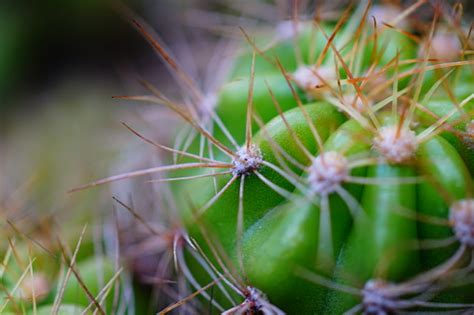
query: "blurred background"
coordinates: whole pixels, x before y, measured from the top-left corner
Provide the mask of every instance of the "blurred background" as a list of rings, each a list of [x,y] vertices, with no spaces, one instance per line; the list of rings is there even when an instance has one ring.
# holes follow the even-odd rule
[[[164,71],[161,63],[145,40],[130,24],[124,8],[153,21],[153,27],[160,30],[164,40],[172,36],[167,25],[173,19],[173,6],[165,1],[128,0],[123,3],[97,0],[69,1],[58,0],[28,1],[2,0],[0,4],[0,211],[0,215],[10,217],[35,216],[65,208],[70,213],[94,212],[102,206],[94,199],[88,205],[84,198],[99,198],[92,193],[78,197],[65,193],[72,187],[108,173],[108,168],[119,152],[124,140],[131,140],[119,123],[129,115],[133,115],[134,108],[126,103],[113,100],[111,96],[130,93],[138,86],[137,79],[143,75],[152,81]]]

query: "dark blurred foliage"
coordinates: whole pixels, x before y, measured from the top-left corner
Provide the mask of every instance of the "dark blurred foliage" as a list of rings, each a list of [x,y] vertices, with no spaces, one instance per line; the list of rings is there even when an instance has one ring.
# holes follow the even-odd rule
[[[0,115],[5,115],[7,110],[14,110],[17,105],[16,98],[39,91],[71,70],[87,75],[107,78],[113,76],[117,65],[126,64],[139,57],[139,52],[146,48],[146,44],[126,21],[114,9],[110,1],[96,0],[49,0],[33,1],[1,0],[0,5]],[[140,12],[138,1],[130,0],[124,3]]]

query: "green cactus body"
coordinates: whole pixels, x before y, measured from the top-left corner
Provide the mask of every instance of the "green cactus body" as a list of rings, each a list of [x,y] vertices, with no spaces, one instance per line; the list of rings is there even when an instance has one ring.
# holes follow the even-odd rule
[[[276,26],[272,39],[268,40],[268,34],[257,36],[256,43],[258,47],[266,57],[257,54],[255,62],[255,70],[259,75],[274,74],[279,74],[281,70],[277,65],[275,61],[269,62],[273,57],[277,58],[281,65],[286,71],[290,72],[297,71],[299,58],[305,64],[310,64],[314,63],[317,56],[320,55],[327,42],[326,38],[322,33],[317,31],[312,23],[285,21]],[[248,77],[248,70],[252,63],[252,58],[253,50],[247,48],[241,53],[237,57],[233,67],[233,71],[230,76],[231,80]],[[334,31],[334,26],[329,23],[322,23],[320,26],[328,36]],[[298,34],[297,39],[294,34]]]
[[[298,201],[290,201],[253,174],[246,174],[245,178],[243,203],[244,215],[243,235],[238,236],[237,225],[241,177],[229,186],[225,193],[195,221],[190,213],[186,215],[190,233],[204,244],[197,225],[210,231],[237,265],[243,259],[243,273],[249,284],[264,291],[273,303],[289,313],[299,314],[314,313],[343,314],[361,299],[304,280],[295,270],[306,268],[339,282],[360,288],[372,278],[379,278],[385,281],[400,282],[441,263],[455,253],[456,247],[418,251],[416,244],[419,239],[452,237],[452,227],[435,227],[427,223],[421,223],[400,213],[407,209],[420,214],[446,219],[449,215],[449,203],[437,191],[445,189],[452,200],[467,199],[472,182],[467,169],[472,164],[462,161],[454,146],[437,136],[418,144],[409,161],[385,162],[383,158],[374,165],[358,167],[350,170],[350,175],[372,179],[374,184],[344,183],[343,188],[354,202],[348,206],[348,197],[332,192],[327,195],[327,207],[329,214],[321,210],[320,200],[307,196],[311,188],[305,191],[296,188],[295,195]],[[333,112],[331,117],[322,118],[328,104],[317,103],[305,106],[323,142],[324,152],[339,152],[347,158],[361,156],[378,157],[372,141],[376,135],[353,119],[343,124],[344,118]],[[275,157],[275,143],[308,168],[312,161],[305,156],[294,140],[292,131],[297,130],[296,134],[310,154],[317,158],[319,149],[311,129],[300,108],[285,112],[286,119],[276,117],[254,136],[254,144],[262,150],[264,161],[281,166],[281,161]],[[238,142],[242,144],[245,131],[242,127],[245,115],[239,113],[240,119],[232,120],[232,109],[240,105],[223,100],[217,112],[231,121],[232,131],[240,135]],[[279,188],[292,192],[296,187],[292,183],[265,165],[257,171]],[[215,187],[207,185],[209,189],[196,193],[195,189],[180,191],[192,197],[194,206],[199,209],[216,195]],[[427,107],[442,118],[449,109],[444,106],[436,106],[436,101],[431,101]],[[228,184],[232,176],[218,179],[218,191]],[[429,176],[418,183],[404,183],[404,178],[411,178]],[[387,63],[397,54],[389,46]],[[420,129],[420,133],[437,122],[433,120]],[[255,82],[258,91],[262,83],[257,75]],[[276,110],[272,109],[265,118],[275,116]],[[299,176],[303,173],[293,166],[292,171]],[[354,204],[362,210],[354,215]],[[294,99],[284,106],[295,107]],[[254,107],[263,105],[257,97]],[[327,135],[328,123],[332,122],[331,132]],[[399,181],[394,183],[384,183],[385,179]],[[242,251],[238,250],[237,242],[242,242]],[[280,75],[281,86],[285,85]],[[247,80],[240,90],[248,85]],[[385,116],[377,115],[381,121]]]
[[[451,99],[444,90],[440,93],[436,93],[428,100],[424,102],[424,110],[420,112],[420,122],[426,126],[434,124],[441,119],[446,121],[441,135],[453,145],[461,155],[465,162],[471,174],[474,174],[474,142],[472,117],[474,112],[474,100],[472,92],[472,86],[473,82],[472,75],[468,76],[464,74],[462,77],[466,80],[454,85],[455,87],[452,92]]]
[[[451,207],[456,201],[469,198],[472,187],[470,155],[462,152],[466,144],[444,140],[455,134],[430,135],[440,118],[456,108],[445,106],[439,95],[426,100],[426,108],[434,113],[438,119],[419,111],[421,126],[414,132],[403,120],[405,116],[385,110],[374,112],[370,109],[356,113],[340,104],[339,110],[323,101],[297,108],[281,73],[274,72],[267,75],[268,87],[274,89],[285,112],[281,117],[273,106],[269,95],[254,97],[254,107],[267,123],[264,127],[253,124],[253,130],[259,129],[250,142],[260,150],[262,163],[240,173],[231,167],[232,174],[217,178],[217,187],[209,181],[181,184],[179,193],[190,197],[193,210],[182,210],[189,233],[205,248],[204,252],[216,263],[215,254],[207,246],[210,237],[222,247],[248,285],[263,291],[272,303],[290,314],[340,314],[363,302],[361,298],[311,282],[301,276],[301,270],[310,271],[328,279],[361,290],[374,278],[391,283],[402,282],[439,265],[454,255],[459,245],[455,241],[449,246],[426,249],[418,242],[428,239],[444,240],[453,237],[452,225],[438,226],[414,219],[418,216],[438,218],[447,222]],[[245,150],[245,122],[249,79],[242,79],[227,85],[236,89],[222,94],[216,111]],[[394,32],[378,39],[386,44],[377,59],[381,66],[415,57],[414,42],[403,34]],[[326,154],[333,175],[312,175],[317,159]],[[374,62],[371,56],[374,45],[371,41],[355,70],[362,74]],[[268,88],[263,89],[265,77],[256,72],[254,87],[257,95],[264,95]],[[403,71],[413,71],[413,64],[392,67],[384,74],[389,78]],[[416,73],[397,81],[397,88],[403,89],[416,80]],[[338,183],[327,184],[316,180],[333,180],[324,176],[342,176]],[[353,167],[348,167],[352,162],[365,159],[372,161]],[[243,216],[242,232],[239,236],[239,215]],[[469,101],[464,110],[473,119]],[[455,122],[461,113],[456,112],[450,120]],[[312,93],[309,98],[326,98]],[[344,71],[340,73],[341,79],[348,78]],[[289,156],[277,152],[281,147]],[[291,158],[304,167],[295,166]],[[189,201],[181,209],[189,209]],[[202,236],[203,229],[207,231],[207,237]],[[330,164],[340,160],[341,165]],[[465,123],[455,128],[465,128]]]
[[[209,228],[222,236],[220,240],[225,248],[230,249],[235,245],[235,236],[226,232],[236,229],[237,208],[233,209],[233,216],[221,209],[229,207],[226,205],[238,203],[238,196],[239,186],[237,182],[211,207],[204,212],[203,217],[204,222],[209,221]],[[291,148],[291,157],[301,163],[307,163],[308,159],[294,141],[291,134],[281,121],[276,120],[268,123],[264,129],[255,139],[255,143],[260,149],[263,158],[270,163],[278,162],[273,149],[273,142],[284,148]],[[251,196],[244,200],[244,207],[247,213],[245,217],[245,226],[249,227],[264,215],[266,211],[278,205],[285,199],[269,187],[262,184],[260,180],[254,176],[249,176],[245,184]],[[324,103],[319,103],[312,105],[307,105],[306,110],[321,133],[321,137],[325,138],[343,122],[345,118],[334,107]],[[306,146],[312,150],[316,150],[316,145],[309,126],[302,113],[299,109],[289,110],[285,115],[287,122],[291,124],[294,131]],[[209,200],[215,193],[213,185],[205,185],[199,184],[200,190],[196,190],[195,184],[190,183],[191,187],[188,191],[182,193],[192,196],[195,205]],[[283,188],[290,190],[294,189],[293,185],[272,169],[262,169],[262,175]],[[220,189],[230,181],[232,175],[218,179],[218,185]],[[189,213],[187,221],[194,222],[193,218]]]
[[[245,135],[241,128],[245,124],[247,112],[247,107],[242,105],[247,103],[250,80],[248,78],[229,82],[223,86],[220,92],[216,112],[222,120],[226,127],[238,143],[243,143]],[[253,87],[253,98],[255,106],[255,111],[261,118],[263,122],[267,122],[272,118],[279,114],[272,99],[272,93],[279,105],[280,103],[283,111],[296,107],[297,103],[287,82],[280,72],[275,74],[264,75],[256,77]],[[223,141],[226,140],[224,136],[219,134],[219,130],[216,130],[216,136]],[[299,97],[304,100],[305,98],[304,93],[300,92]],[[258,124],[254,123],[254,128],[258,128]]]
[[[218,287],[212,296],[202,294],[210,303],[220,305],[213,312],[228,310],[225,314],[280,314],[280,309],[289,314],[339,314],[343,313],[388,314],[411,309],[426,310],[429,301],[447,299],[451,302],[473,302],[471,288],[462,288],[457,299],[450,299],[450,280],[463,273],[474,246],[474,208],[472,174],[474,162],[472,140],[474,129],[469,71],[462,69],[457,73],[466,83],[443,92],[438,74],[449,76],[449,67],[459,67],[470,63],[438,64],[425,58],[417,59],[416,37],[393,26],[373,28],[367,14],[369,7],[359,6],[350,18],[345,15],[338,24],[313,22],[302,26],[298,33],[278,42],[258,37],[254,44],[261,50],[238,54],[227,83],[223,84],[212,104],[194,104],[204,106],[203,113],[212,109],[211,115],[194,115],[155,92],[156,103],[167,105],[200,132],[199,149],[195,139],[184,151],[166,149],[181,157],[174,160],[175,164],[129,173],[130,177],[169,170],[170,179],[186,179],[171,185],[181,220],[194,251],[188,256],[173,254],[183,270],[184,265],[194,289],[207,283]],[[96,182],[92,186],[128,177],[116,176]],[[82,304],[72,299],[65,302]],[[454,84],[450,77],[445,83]]]
[[[250,284],[264,291],[270,297],[272,302],[291,314],[315,312],[339,313],[350,308],[357,300],[335,291],[329,293],[326,288],[303,281],[294,271],[305,266],[318,273],[332,276],[331,270],[335,270],[334,279],[359,287],[372,278],[381,278],[388,281],[400,281],[415,275],[419,271],[438,264],[453,254],[453,250],[438,249],[426,252],[412,248],[418,239],[452,237],[451,227],[434,228],[427,224],[420,224],[414,219],[400,213],[408,210],[426,215],[447,218],[450,205],[436,192],[445,188],[454,200],[466,198],[471,178],[464,163],[455,149],[441,137],[435,137],[419,145],[410,163],[388,163],[381,160],[373,165],[353,169],[351,174],[375,180],[371,185],[344,184],[344,188],[360,206],[359,213],[336,193],[329,194],[328,203],[330,213],[322,215],[317,196],[295,194],[296,201],[289,201],[267,186],[258,176],[251,174],[245,177],[243,210],[244,219],[243,252],[238,254],[236,247],[238,240],[236,232],[239,198],[239,180],[232,184],[222,197],[200,216],[199,223],[210,231],[237,264],[240,254],[244,262],[244,273]],[[349,158],[353,156],[378,156],[374,148],[360,139],[370,139],[371,134],[354,121],[350,120],[334,131],[324,145],[325,151],[340,152]],[[309,167],[311,163],[291,140],[291,133],[281,117],[277,117],[255,136],[255,144],[261,148],[265,161],[277,164],[268,143],[260,140],[265,130],[296,159]],[[318,148],[300,108],[285,113],[286,121],[296,133],[310,153],[317,157]],[[328,104],[320,103],[306,106],[323,140],[328,137],[330,128],[324,124],[331,120],[335,129],[344,120],[335,112],[329,113],[333,116],[324,117],[323,113],[331,108]],[[267,167],[263,166],[257,171],[275,184],[289,192],[296,187]],[[422,179],[420,183],[404,183],[402,179],[429,176],[429,180]],[[190,226],[191,233],[199,239],[199,230]],[[228,177],[219,182],[220,189],[230,181]],[[197,194],[201,197],[205,192],[193,190],[190,194]],[[215,192],[211,190],[205,201],[215,196]]]

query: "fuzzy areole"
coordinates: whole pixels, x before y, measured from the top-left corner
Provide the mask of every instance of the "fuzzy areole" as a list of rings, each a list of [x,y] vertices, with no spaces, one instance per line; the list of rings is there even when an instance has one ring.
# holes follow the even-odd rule
[[[234,166],[232,170],[232,175],[237,176],[248,175],[260,168],[263,161],[263,158],[260,149],[255,145],[253,144],[248,147],[245,146],[240,148],[236,153],[236,155],[232,162]]]
[[[451,206],[450,211],[450,219],[452,223],[455,234],[460,243],[470,248],[474,248],[474,199],[466,199],[457,201]]]
[[[349,174],[349,168],[347,159],[338,152],[331,151],[329,152],[325,152],[317,156],[313,161],[310,167],[308,179],[312,191],[318,194],[325,195],[334,192],[336,187],[344,182]]]
[[[374,146],[379,153],[388,161],[392,163],[400,163],[408,160],[413,157],[417,147],[417,141],[415,132],[405,127],[393,126],[387,126],[381,128],[378,135],[374,140]]]

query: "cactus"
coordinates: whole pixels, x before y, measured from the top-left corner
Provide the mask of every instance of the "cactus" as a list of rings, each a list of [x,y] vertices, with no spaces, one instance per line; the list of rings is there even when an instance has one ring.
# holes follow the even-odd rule
[[[160,184],[170,189],[174,205],[173,225],[149,233],[158,240],[160,256],[175,258],[159,265],[166,270],[177,269],[165,275],[185,281],[193,293],[183,297],[161,312],[167,313],[188,303],[204,312],[203,301],[208,300],[212,313],[235,314],[340,314],[345,313],[384,314],[408,311],[438,312],[443,311],[469,312],[473,310],[472,260],[474,237],[473,160],[473,61],[467,57],[473,43],[457,16],[441,6],[434,6],[434,21],[415,35],[407,16],[432,5],[420,1],[405,9],[373,7],[365,3],[345,11],[336,22],[297,19],[280,24],[273,36],[254,36],[242,29],[243,40],[227,71],[227,81],[215,92],[203,91],[141,23],[134,21],[136,27],[170,66],[186,96],[183,100],[173,99],[145,81],[144,86],[151,95],[116,97],[125,100],[139,100],[163,106],[177,115],[190,127],[178,132],[173,147],[160,144],[126,124],[128,129],[144,141],[170,154],[168,164],[111,176],[74,189],[79,190],[120,180],[160,173]],[[453,50],[443,51],[456,38]]]

